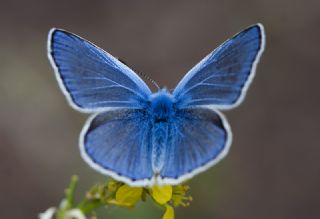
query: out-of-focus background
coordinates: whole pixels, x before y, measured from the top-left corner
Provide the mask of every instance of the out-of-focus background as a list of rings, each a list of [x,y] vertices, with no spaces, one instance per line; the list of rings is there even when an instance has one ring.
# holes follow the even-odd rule
[[[190,180],[191,192],[194,199],[190,207],[177,209],[176,218],[250,219],[263,218],[283,219],[320,218],[320,146],[319,141],[320,119],[320,61],[320,1],[288,0],[279,1],[271,0],[231,0],[155,1],[149,0],[127,1],[40,0],[22,1],[1,1],[0,14],[0,198],[0,218],[20,219],[25,218],[36,218],[38,213],[51,206],[56,206],[63,196],[63,190],[67,185],[72,174],[78,174],[80,178],[79,198],[93,183],[106,179],[91,169],[81,158],[78,147],[78,135],[87,116],[79,113],[70,108],[58,87],[52,70],[47,59],[46,48],[47,33],[51,27],[59,27],[75,33],[93,42],[116,56],[120,57],[135,69],[146,74],[162,85],[173,88],[189,69],[223,41],[250,25],[259,22],[264,24],[267,36],[266,50],[258,67],[256,77],[243,104],[237,109],[226,112],[234,134],[234,141],[229,155],[215,167]],[[100,218],[116,219],[121,218],[160,218],[163,212],[151,205],[141,204],[133,210],[113,209],[99,213]]]

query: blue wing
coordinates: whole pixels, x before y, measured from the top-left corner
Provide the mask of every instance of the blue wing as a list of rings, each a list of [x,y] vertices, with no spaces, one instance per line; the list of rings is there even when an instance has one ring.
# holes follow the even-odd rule
[[[232,138],[228,123],[223,116],[210,109],[198,107],[200,108],[188,108],[183,110],[179,110],[176,114],[176,120],[172,125],[169,132],[170,137],[167,144],[164,165],[160,173],[160,182],[163,184],[178,184],[205,170],[215,164],[225,156],[230,146]]]
[[[118,107],[141,108],[151,93],[150,89],[146,85],[131,69],[109,54],[91,43],[73,34],[62,30],[52,29],[49,34],[48,45],[48,55],[55,72],[61,88],[72,106],[78,110],[86,112],[93,112],[110,107]]]
[[[247,89],[254,75],[256,66],[264,49],[265,41],[264,30],[262,24],[257,24],[246,29],[224,43],[207,56],[199,63],[187,73],[185,77],[180,82],[175,89],[173,93],[177,101],[177,105],[181,108],[192,106],[207,105],[214,105],[218,108],[230,108],[234,107],[240,103],[244,97]]]
[[[143,186],[152,184],[153,172],[151,162],[151,141],[150,133],[151,125],[143,110],[133,109],[117,109],[101,113],[89,119],[82,132],[80,139],[81,154],[85,160],[91,166],[95,169],[114,178],[132,185]]]

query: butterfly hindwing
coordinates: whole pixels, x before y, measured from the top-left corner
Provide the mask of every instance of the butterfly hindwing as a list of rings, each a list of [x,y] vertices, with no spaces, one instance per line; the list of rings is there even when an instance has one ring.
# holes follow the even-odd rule
[[[263,26],[261,24],[257,24],[246,29],[224,43],[207,56],[199,63],[189,71],[176,87],[173,93],[178,102],[178,106],[182,108],[186,107],[203,105],[212,106],[219,109],[223,109],[235,107],[241,102],[252,79],[255,73],[256,65],[264,49],[265,42],[265,38]]]
[[[108,108],[115,107],[142,108],[145,101],[151,93],[150,89],[146,85],[131,69],[117,59],[93,44],[71,33],[62,30],[52,29],[49,34],[48,45],[48,55],[55,72],[61,88],[72,106],[78,110],[86,112],[96,112]]]
[[[231,143],[231,132],[228,123],[222,115],[211,109],[203,108],[191,108],[189,109],[179,110],[177,113],[175,122],[172,123],[169,133],[170,138],[168,140],[166,150],[166,154],[164,162],[165,164],[160,173],[160,182],[163,184],[178,184],[185,180],[190,178],[196,174],[205,170],[216,163],[224,157],[228,151]]]
[[[103,173],[130,184],[131,185],[137,185],[141,186],[146,185],[152,180],[153,174],[151,163],[151,131],[150,120],[146,118],[144,110],[131,109],[115,109],[98,114],[89,119],[82,132],[80,140],[81,153],[84,159],[95,169]]]

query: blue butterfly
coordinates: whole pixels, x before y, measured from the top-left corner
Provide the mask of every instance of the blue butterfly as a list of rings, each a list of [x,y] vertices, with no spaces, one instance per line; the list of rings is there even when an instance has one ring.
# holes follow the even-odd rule
[[[265,38],[264,29],[261,24],[256,24],[244,30],[225,42],[208,55],[187,73],[171,93],[165,88],[153,93],[139,76],[131,69],[119,60],[83,38],[63,30],[51,29],[48,40],[48,56],[61,89],[72,107],[79,111],[87,113],[94,113],[85,124],[80,136],[80,143],[81,155],[90,166],[100,172],[132,186],[147,186],[168,184],[173,185],[178,184],[211,167],[223,158],[227,153],[231,144],[232,136],[227,119],[217,110],[234,108],[241,103],[254,76],[257,64],[265,46]]]

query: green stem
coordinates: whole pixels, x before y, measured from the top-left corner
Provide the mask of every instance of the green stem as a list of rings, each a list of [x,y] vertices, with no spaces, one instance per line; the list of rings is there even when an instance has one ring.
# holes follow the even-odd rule
[[[66,193],[66,197],[67,203],[71,209],[72,205],[73,207],[74,201],[74,193],[77,186],[77,184],[79,180],[78,176],[74,175],[71,177],[71,181],[68,187],[65,192]]]
[[[87,201],[87,200],[82,202],[76,207],[78,208],[85,214],[87,214],[96,209],[104,205],[100,200],[95,200]]]
[[[71,179],[70,183],[68,187],[65,191],[66,199],[62,201],[65,201],[64,206],[61,206],[60,210],[59,208],[56,214],[56,219],[63,219],[66,211],[72,208],[73,208],[74,198],[74,194],[77,184],[79,180],[77,176],[75,175],[74,174],[71,178]]]

